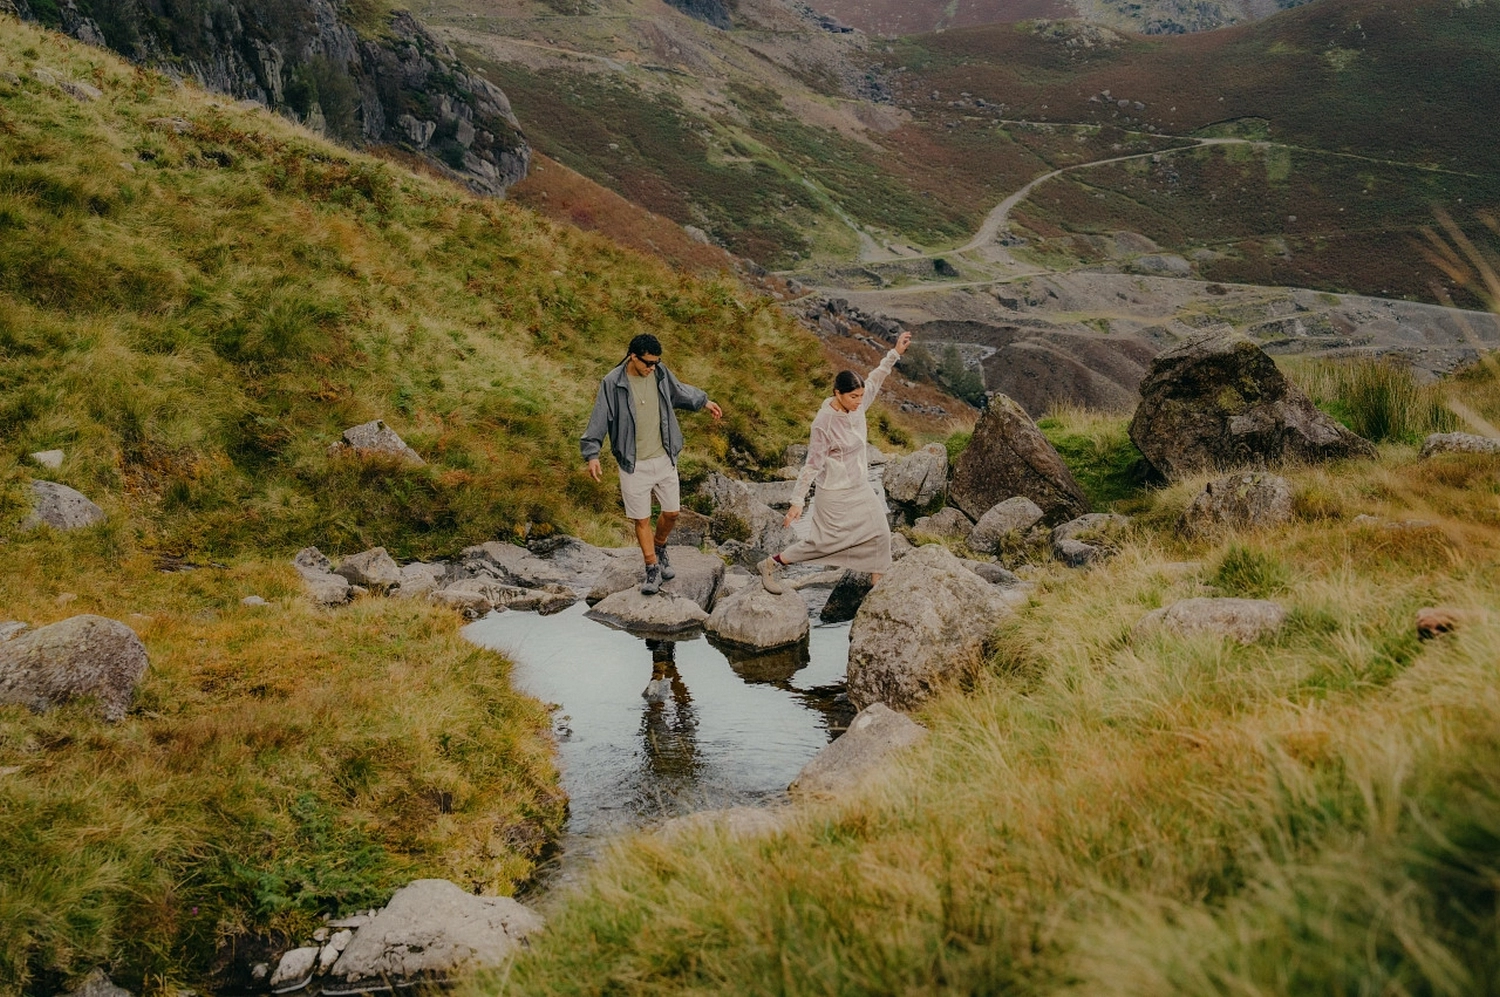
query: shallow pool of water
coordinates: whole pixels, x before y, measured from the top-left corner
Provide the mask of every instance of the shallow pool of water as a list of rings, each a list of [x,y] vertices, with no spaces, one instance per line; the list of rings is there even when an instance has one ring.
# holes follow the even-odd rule
[[[570,799],[570,815],[563,846],[563,863],[587,854],[602,839],[698,810],[779,802],[799,770],[845,726],[854,713],[843,694],[850,625],[815,626],[808,641],[794,648],[756,655],[713,642],[701,634],[677,641],[646,639],[584,618],[587,607],[581,603],[546,618],[531,612],[497,612],[464,628],[468,640],[503,653],[516,663],[512,679],[518,689],[558,708],[553,712],[563,783]]]

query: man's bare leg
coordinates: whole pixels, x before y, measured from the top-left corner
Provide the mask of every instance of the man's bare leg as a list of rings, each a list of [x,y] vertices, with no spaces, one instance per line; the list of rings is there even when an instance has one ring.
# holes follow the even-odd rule
[[[654,546],[665,546],[679,516],[679,512],[661,512],[658,517],[654,538]]]
[[[650,518],[633,520],[638,543],[643,553],[644,560],[646,565],[654,565],[657,560],[654,549],[655,543],[654,537],[655,535]]]

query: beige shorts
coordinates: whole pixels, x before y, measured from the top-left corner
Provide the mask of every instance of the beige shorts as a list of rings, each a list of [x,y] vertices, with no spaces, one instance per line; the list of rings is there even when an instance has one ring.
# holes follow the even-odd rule
[[[662,512],[680,512],[680,484],[676,468],[669,456],[663,455],[636,463],[634,473],[628,473],[622,470],[619,475],[621,492],[627,517],[633,520],[650,519],[652,500],[654,496]]]

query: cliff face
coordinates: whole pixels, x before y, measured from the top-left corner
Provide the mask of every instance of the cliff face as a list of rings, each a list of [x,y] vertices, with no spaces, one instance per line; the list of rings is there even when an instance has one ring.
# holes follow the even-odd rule
[[[42,23],[178,77],[192,77],[206,87],[242,99],[251,99],[349,144],[392,144],[416,153],[480,193],[498,195],[526,175],[531,153],[503,91],[463,66],[453,52],[406,12],[358,12],[329,0],[0,0],[0,10]]]

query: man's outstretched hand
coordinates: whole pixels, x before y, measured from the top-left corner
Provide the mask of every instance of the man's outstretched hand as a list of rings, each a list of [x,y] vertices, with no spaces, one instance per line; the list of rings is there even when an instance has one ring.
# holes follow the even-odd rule
[[[708,401],[704,407],[713,417],[716,421],[722,419],[722,410],[718,404],[712,401]]]
[[[587,472],[596,483],[602,481],[602,471],[600,461],[597,457],[588,461],[587,468]]]

